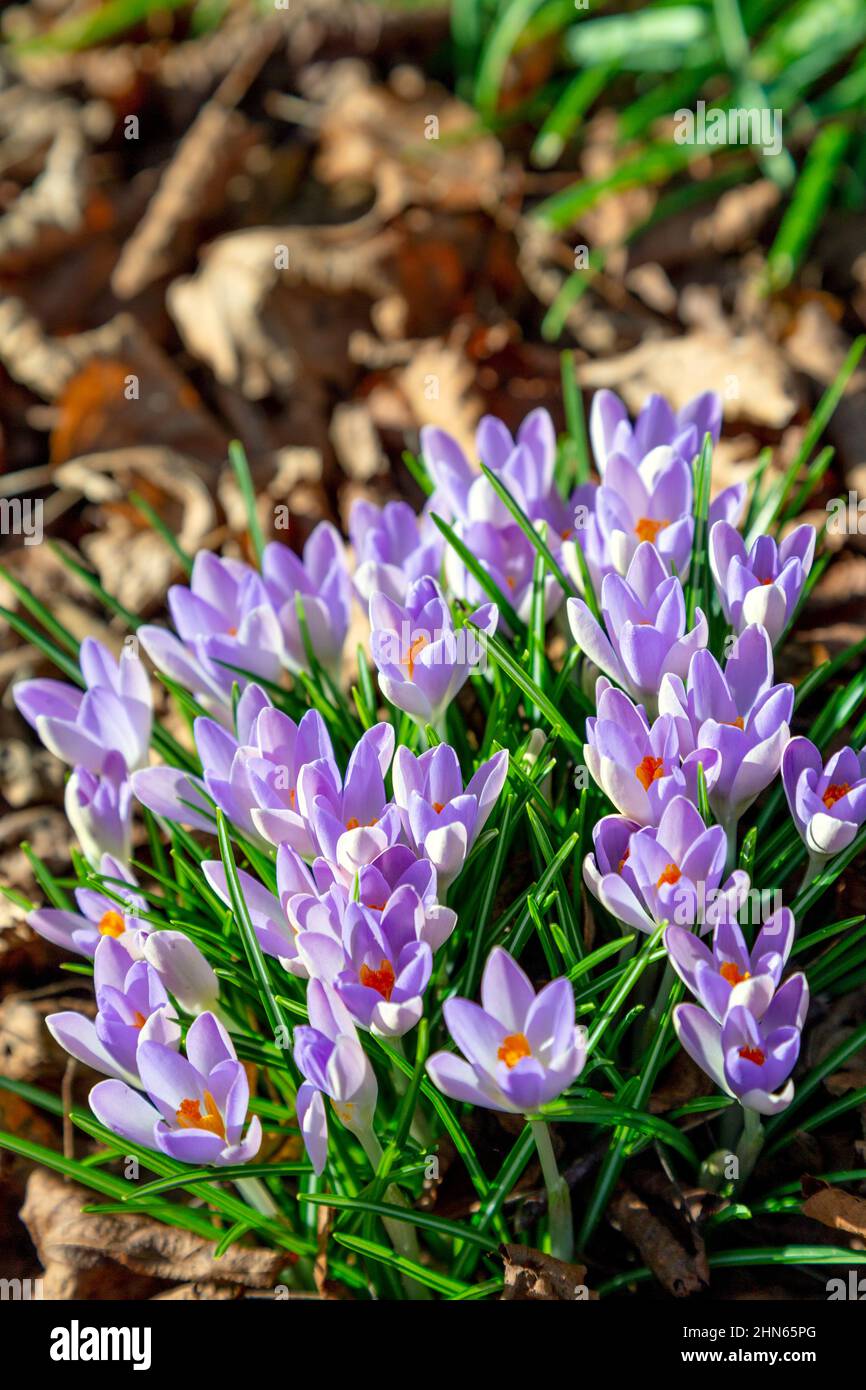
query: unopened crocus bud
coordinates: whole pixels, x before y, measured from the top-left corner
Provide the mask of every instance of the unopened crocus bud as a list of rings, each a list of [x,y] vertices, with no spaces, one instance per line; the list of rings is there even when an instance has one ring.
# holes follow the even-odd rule
[[[104,854],[110,855],[123,865],[128,864],[131,852],[131,819],[132,793],[123,756],[113,751],[107,757],[101,774],[94,773],[83,767],[76,767],[67,782],[65,794],[66,815],[86,857],[93,867],[98,868]]]
[[[215,1009],[219,994],[219,982],[212,968],[198,947],[182,932],[167,930],[150,933],[144,948],[145,959],[156,969],[165,987],[186,1013],[196,1014]]]

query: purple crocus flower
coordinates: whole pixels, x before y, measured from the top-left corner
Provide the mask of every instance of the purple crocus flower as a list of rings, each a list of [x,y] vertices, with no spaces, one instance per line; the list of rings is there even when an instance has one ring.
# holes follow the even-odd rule
[[[130,887],[129,891],[118,884],[112,884],[112,891],[125,900],[123,905],[96,889],[77,887],[74,894],[79,912],[45,907],[29,913],[26,919],[29,926],[41,936],[61,948],[92,958],[100,941],[106,937],[116,938],[134,959],[141,958],[143,940],[147,934],[142,928],[137,913],[146,911],[146,902],[141,895],[133,891],[138,886],[132,870],[106,853],[101,859],[99,871],[103,878],[124,880]]]
[[[17,708],[49,750],[69,764],[85,768],[94,775],[103,770],[107,756],[113,751],[122,755],[129,770],[147,762],[152,723],[152,698],[149,678],[133,644],[125,644],[117,662],[101,643],[88,636],[81,644],[79,659],[81,671],[88,688],[84,691],[62,681],[39,679],[21,682],[12,688]]]
[[[182,932],[173,930],[158,930],[148,934],[143,947],[144,958],[157,972],[163,984],[186,1013],[193,1014],[204,1012],[216,1006],[219,995],[219,980],[207,959],[193,941]]]
[[[131,852],[132,789],[128,776],[125,760],[120,753],[111,750],[104,759],[101,773],[95,773],[83,766],[75,767],[66,784],[64,802],[66,815],[88,861],[96,868],[106,853],[123,864],[128,864]]]
[[[118,1136],[187,1163],[222,1166],[250,1161],[259,1151],[262,1134],[259,1116],[252,1116],[244,1136],[249,1100],[249,1085],[243,1065],[239,1062],[228,1034],[212,1013],[203,1013],[191,1024],[186,1037],[186,1057],[164,1044],[150,1041],[140,1043],[136,1056],[139,1078],[148,1098],[118,1079],[99,1082],[90,1093],[90,1106],[99,1121]]]
[[[525,623],[529,620],[533,596],[533,580],[537,551],[517,525],[501,526],[489,522],[478,521],[458,524],[457,534]],[[477,579],[467,568],[452,546],[445,553],[445,571],[450,591],[468,603],[482,603],[487,595]],[[544,580],[544,608],[545,622],[555,612],[562,600],[562,590],[552,574],[546,572]]]
[[[584,759],[594,780],[623,815],[642,825],[656,825],[664,808],[673,796],[684,795],[697,802],[697,767],[702,765],[708,786],[713,785],[719,774],[721,763],[719,752],[709,749],[694,750],[681,760],[678,730],[672,715],[661,715],[650,725],[642,707],[636,707],[623,692],[614,687],[602,676],[596,684],[597,717],[586,720],[587,743],[584,748]]]
[[[829,859],[849,846],[866,820],[866,748],[857,754],[847,746],[838,751],[824,764],[819,750],[805,737],[795,737],[785,746],[781,763],[782,779],[789,807],[798,831],[811,855],[812,867],[816,870]]]
[[[632,425],[625,405],[614,392],[604,389],[595,393],[591,407],[589,429],[593,452],[600,475],[604,478],[609,460],[615,454],[622,456],[636,468],[653,449],[667,445],[689,466],[700,450],[705,436],[709,432],[716,444],[720,436],[722,420],[722,401],[717,394],[709,391],[696,395],[676,415],[667,400],[658,394],[650,395]]]
[[[437,875],[434,866],[426,859],[419,859],[404,843],[390,846],[369,863],[360,867],[352,893],[354,899],[370,913],[383,914],[397,890],[409,886],[417,896],[423,910],[423,920],[416,929],[418,939],[428,944],[434,953],[451,934],[456,924],[456,913],[439,902],[437,896]],[[294,929],[298,931],[309,929],[310,911],[317,912],[315,902],[327,900],[336,888],[340,907],[333,921],[342,921],[342,906],[349,898],[341,877],[333,871],[324,859],[319,859],[312,865],[318,898],[311,899],[300,894],[287,902],[287,914]]]
[[[585,1061],[585,1030],[576,1027],[573,987],[564,977],[553,980],[537,994],[523,970],[503,948],[495,947],[488,958],[481,983],[481,1006],[461,997],[450,998],[444,1005],[445,1020],[451,1034],[463,1054],[463,1059],[449,1052],[438,1052],[428,1060],[427,1069],[437,1087],[451,1098],[503,1112],[531,1114],[566,1091],[580,1073]]]
[[[387,801],[383,777],[393,755],[394,735],[393,725],[381,723],[363,733],[351,756],[343,780],[331,759],[319,759],[301,766],[297,783],[297,806],[314,849],[328,864],[346,886],[351,886],[358,870],[400,839],[402,829],[398,809]]]
[[[427,576],[437,578],[441,570],[444,541],[425,514],[420,519],[408,504],[402,501],[391,501],[380,507],[362,499],[356,499],[352,504],[348,525],[356,561],[354,584],[360,598],[366,605],[374,591],[381,591],[398,604],[404,602],[408,584]]]
[[[664,942],[671,962],[682,980],[712,1017],[722,1023],[730,1007],[742,1005],[758,1017],[764,1014],[777,988],[794,939],[795,923],[790,909],[782,908],[773,914],[762,927],[750,952],[739,925],[733,920],[721,922],[716,927],[711,950],[690,931],[678,926],[670,926],[664,931]]]
[[[773,685],[773,660],[771,640],[765,628],[752,624],[737,638],[723,671],[709,651],[699,651],[692,658],[685,687],[679,673],[666,674],[659,693],[659,709],[677,719],[681,749],[699,746],[717,749],[721,756],[721,770],[708,797],[715,816],[732,834],[739,818],[778,773],[784,748],[790,738],[789,723],[793,708],[794,690],[790,684]]]
[[[273,894],[255,878],[244,870],[238,870],[241,891],[258,941],[264,953],[277,958],[288,972],[302,978],[308,978],[306,966],[298,953],[296,938],[303,925],[291,907],[294,902],[303,900],[317,905],[320,901],[311,873],[295,851],[287,845],[280,845],[277,854],[277,894]],[[202,869],[209,884],[228,908],[232,905],[224,866],[221,861],[203,861]]]
[[[432,969],[432,948],[421,936],[427,921],[423,905],[416,891],[407,885],[393,892],[380,914],[347,900],[339,904],[330,921],[319,911],[310,916],[296,943],[311,977],[325,980],[332,985],[358,1025],[384,1036],[402,1036],[418,1022],[423,1011],[423,997]],[[339,889],[330,889],[333,901]]]
[[[554,520],[550,508],[556,500],[554,477],[556,438],[552,419],[546,410],[540,408],[531,412],[522,422],[515,439],[501,420],[489,415],[482,418],[476,431],[475,444],[477,459],[498,474],[530,520]],[[435,511],[460,522],[490,522],[498,526],[513,526],[513,518],[488,481],[467,459],[460,445],[444,429],[427,425],[421,431],[422,454],[437,488],[431,504]]]
[[[597,667],[629,692],[648,712],[655,713],[659,684],[668,672],[685,677],[693,654],[707,644],[708,628],[703,611],[696,609],[694,627],[687,633],[685,600],[680,580],[668,574],[656,548],[648,540],[638,545],[625,578],[613,573],[606,576],[601,587],[601,608],[606,630],[602,629],[583,599],[569,598],[567,606],[569,624],[577,645]]]
[[[636,466],[622,454],[613,453],[608,458],[603,481],[597,493],[596,511],[601,532],[614,567],[619,574],[626,572],[639,543],[647,541],[654,545],[669,573],[673,567],[681,579],[687,573],[691,556],[694,528],[692,512],[692,478],[690,466],[669,447],[661,446],[651,450]]]
[[[317,851],[317,843],[301,809],[298,792],[300,776],[306,766],[315,764],[322,776],[335,791],[341,786],[341,779],[327,727],[318,711],[308,711],[297,724],[280,711],[263,712],[256,725],[253,748],[246,750],[240,761],[252,798],[251,818],[256,831],[272,844],[290,844],[304,857],[311,858]],[[374,743],[383,776],[387,769],[393,749],[393,731],[390,726],[380,725],[366,737],[366,744]]]
[[[309,1024],[294,1029],[294,1061],[305,1079],[297,1094],[296,1111],[304,1142],[315,1172],[322,1173],[327,1160],[328,1132],[325,1098],[329,1099],[341,1122],[353,1133],[369,1135],[378,1095],[375,1076],[359,1040],[351,1015],[333,989],[318,980],[311,980],[307,995]]]
[[[789,1078],[799,1055],[802,1029],[808,1008],[808,987],[803,975],[793,975],[776,993],[760,1019],[745,1005],[732,1003],[721,1023],[696,1004],[680,1004],[674,1009],[673,1022],[680,1042],[693,1061],[725,1092],[739,1100],[743,1107],[759,1114],[772,1115],[784,1110],[793,1099],[794,1087]]]
[[[278,616],[283,639],[284,660],[291,672],[309,671],[309,664],[302,636],[297,606],[297,595],[301,600],[311,648],[319,663],[333,676],[337,677],[351,610],[351,581],[347,570],[345,547],[335,527],[328,522],[320,522],[309,536],[300,559],[285,545],[275,541],[265,547],[262,565],[264,582]]]
[[[760,535],[748,551],[738,531],[726,521],[718,521],[710,530],[710,565],[725,617],[738,634],[754,622],[767,629],[772,645],[778,641],[791,619],[813,562],[816,539],[815,527],[800,525],[778,545],[770,535]]]
[[[594,895],[612,915],[629,927],[650,934],[664,921],[690,926],[698,924],[703,933],[720,921],[733,921],[749,890],[749,876],[738,869],[722,884],[726,855],[726,835],[721,825],[706,827],[696,807],[683,796],[675,796],[664,808],[657,827],[645,827],[632,833],[614,869],[615,858],[624,841],[623,818],[605,818],[594,833],[594,845],[603,847],[604,857],[588,854],[584,862],[584,879]],[[608,829],[607,819],[616,822]]]
[[[412,847],[434,865],[440,890],[444,892],[461,870],[468,853],[484,826],[502,789],[508,770],[508,752],[503,750],[481,765],[464,790],[462,774],[456,752],[447,744],[440,744],[416,758],[406,747],[398,747],[394,759],[392,776],[395,802],[400,809],[404,831]]]
[[[137,634],[156,667],[194,694],[200,703],[227,722],[231,716],[231,694],[234,682],[244,683],[243,671],[274,681],[280,673],[282,642],[278,620],[262,577],[242,561],[223,559],[207,551],[200,551],[195,560],[189,587],[177,585],[169,589],[168,604],[176,633],[154,625],[141,626]]]
[[[438,584],[428,577],[409,585],[405,606],[396,603],[382,593],[374,593],[370,600],[371,651],[379,672],[379,685],[386,699],[424,725],[442,726],[445,711],[483,655],[482,640],[467,626],[455,632],[450,611]],[[486,604],[471,614],[468,620],[484,634],[494,633],[498,620],[498,610],[495,604]]]
[[[97,1011],[95,1021],[73,1010],[47,1016],[46,1024],[55,1040],[73,1057],[96,1070],[139,1087],[137,1052],[140,1042],[153,1041],[175,1049],[179,1044],[180,1028],[165,988],[157,972],[144,960],[134,960],[118,940],[105,936],[100,941],[94,954],[94,983]]]
[[[293,762],[286,763],[287,746],[296,742],[299,727],[287,716],[274,709],[268,696],[258,685],[250,684],[242,692],[235,714],[236,735],[214,720],[201,716],[194,721],[194,736],[203,771],[202,779],[177,768],[160,766],[144,769],[133,775],[133,787],[136,797],[154,813],[170,821],[184,824],[215,834],[216,822],[211,800],[241,830],[255,840],[260,835],[250,813],[259,803],[252,779],[253,772],[263,779],[268,769],[284,779],[297,771]],[[322,732],[323,741],[309,743],[309,757],[321,756],[332,748],[326,732]],[[307,728],[321,732],[326,727],[316,711],[305,716]]]

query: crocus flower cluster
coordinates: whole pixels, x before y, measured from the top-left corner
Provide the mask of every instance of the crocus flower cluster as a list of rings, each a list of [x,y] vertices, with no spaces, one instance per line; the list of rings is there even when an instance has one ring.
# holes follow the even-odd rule
[[[19,682],[12,691],[19,711],[36,731],[45,745],[73,769],[65,790],[65,810],[84,852],[95,867],[106,853],[125,864],[130,857],[132,798],[128,774],[147,760],[152,725],[152,702],[150,682],[133,639],[124,644],[119,661],[97,640],[87,637],[81,644],[79,660],[83,689],[50,678]]]
[[[249,1082],[229,1033],[237,1024],[192,922],[164,924],[130,868],[135,799],[162,822],[214,837],[221,814],[242,857],[236,880],[260,951],[280,964],[309,1015],[294,1031],[298,1123],[316,1173],[328,1162],[328,1105],[376,1163],[377,1080],[368,1055],[373,1035],[394,1047],[418,1023],[453,963],[445,943],[488,930],[488,922],[458,923],[447,893],[483,854],[491,818],[509,773],[509,753],[494,741],[466,766],[476,731],[462,726],[468,680],[489,701],[485,655],[529,619],[553,618],[574,581],[563,615],[583,663],[584,690],[595,681],[595,714],[586,720],[584,763],[613,812],[597,818],[582,869],[589,891],[610,915],[637,933],[663,933],[668,959],[697,1002],[679,1005],[673,1019],[682,1045],[715,1082],[751,1112],[771,1114],[789,1104],[809,994],[802,974],[783,977],[795,930],[789,909],[776,910],[749,950],[738,920],[752,888],[737,865],[737,823],[781,770],[792,816],[815,869],[849,846],[866,819],[866,755],[845,748],[824,765],[818,748],[789,734],[795,692],[775,679],[773,648],[792,620],[812,566],[816,533],[804,525],[782,539],[740,536],[745,485],[726,488],[710,504],[705,611],[687,601],[690,578],[707,557],[695,554],[695,460],[707,438],[719,440],[722,402],[707,392],[677,411],[653,396],[632,422],[619,398],[603,390],[594,399],[589,428],[599,477],[563,494],[556,483],[557,440],[551,416],[536,408],[513,433],[492,415],[481,419],[469,454],[442,428],[423,429],[420,450],[434,489],[419,517],[405,502],[355,502],[349,520],[351,551],[330,522],[315,527],[300,555],[280,542],[265,546],[260,571],[243,561],[202,552],[168,598],[171,627],[144,625],[137,636],[157,670],[195,698],[194,749],[184,767],[150,764],[151,685],[133,640],[117,662],[92,638],[81,644],[81,687],[39,679],[16,686],[15,702],[47,746],[69,765],[66,811],[92,869],[72,908],[41,908],[28,919],[50,941],[94,960],[95,1018],[62,1012],[48,1020],[53,1036],[74,1056],[107,1076],[90,1094],[93,1112],[115,1134],[188,1163],[233,1164],[253,1158],[262,1140],[259,1119],[248,1120]],[[572,1086],[587,1062],[570,981],[560,977],[538,989],[511,954],[494,944],[483,972],[480,1002],[446,997],[442,1016],[457,1049],[430,1057],[428,1076],[452,1100],[530,1117],[565,1259],[570,1216],[543,1124],[544,1108]],[[377,723],[366,682],[355,736],[343,706],[333,724],[324,703],[339,683],[353,602],[369,617],[369,646],[387,719]],[[202,893],[232,939],[236,891],[220,858],[202,861]],[[535,529],[558,563],[537,588]],[[322,669],[319,705],[298,717],[298,696]],[[295,683],[290,703],[279,696],[285,671]],[[447,544],[435,518],[453,528],[459,547]],[[512,769],[520,793],[527,773]]]
[[[782,908],[767,920],[749,952],[740,928],[733,922],[720,923],[715,930],[712,951],[691,933],[675,925],[666,929],[665,942],[672,965],[699,1002],[679,1004],[674,1012],[674,1027],[685,1050],[719,1087],[739,1101],[745,1109],[765,1115],[775,1114],[789,1105],[795,1091],[790,1077],[799,1055],[802,1029],[808,1008],[809,990],[803,973],[792,974],[783,984],[779,982],[793,942],[795,924],[790,910]]]

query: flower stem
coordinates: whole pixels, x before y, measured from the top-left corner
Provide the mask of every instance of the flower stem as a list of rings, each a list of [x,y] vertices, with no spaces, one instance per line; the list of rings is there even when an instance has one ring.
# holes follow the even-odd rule
[[[827,862],[828,856],[814,853],[810,850],[808,861],[804,875],[797,892],[797,897],[801,894],[810,886],[812,882],[823,869]]]
[[[416,1263],[421,1263],[420,1252],[414,1227],[408,1223],[383,1217],[383,1223],[394,1248],[400,1254]],[[377,1171],[383,1157],[383,1150],[371,1127],[359,1128],[355,1132],[374,1170]],[[430,1290],[416,1280],[403,1276],[403,1284],[409,1297],[418,1300],[425,1300],[431,1297]],[[394,1183],[386,1189],[385,1200],[395,1206],[408,1207],[403,1194]]]
[[[754,1169],[764,1144],[764,1131],[759,1113],[743,1106],[744,1127],[736,1152],[739,1167],[738,1174],[738,1186],[744,1184]]]
[[[270,1217],[280,1217],[280,1212],[274,1200],[260,1177],[240,1177],[235,1179],[234,1185],[239,1193],[248,1204],[261,1214]]]
[[[732,817],[721,822],[726,835],[727,847],[727,852],[724,876],[725,882],[737,866],[737,833],[738,821],[737,817]]]
[[[528,1116],[541,1165],[547,1192],[549,1232],[552,1256],[567,1262],[572,1259],[574,1246],[574,1232],[570,1192],[567,1184],[559,1173],[548,1126],[544,1120]]]

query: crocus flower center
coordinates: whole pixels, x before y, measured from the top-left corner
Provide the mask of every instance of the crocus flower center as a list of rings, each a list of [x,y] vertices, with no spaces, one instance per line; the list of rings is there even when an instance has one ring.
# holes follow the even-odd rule
[[[749,971],[740,972],[738,966],[733,962],[724,962],[720,967],[719,973],[730,985],[734,986],[752,977]]]
[[[761,1049],[756,1047],[745,1046],[739,1049],[739,1056],[744,1059],[760,1066],[764,1065],[766,1059],[764,1053]]]
[[[395,974],[392,964],[386,959],[382,959],[378,969],[372,969],[365,964],[361,966],[359,979],[362,985],[374,989],[386,1002],[390,1000],[395,982]]]
[[[119,912],[109,908],[102,916],[97,925],[97,929],[101,936],[121,937],[125,931],[125,926],[123,918]]]
[[[444,807],[444,803],[433,802],[432,806],[437,815],[443,811]]]
[[[412,641],[409,647],[408,653],[404,663],[407,667],[408,677],[410,681],[414,680],[414,671],[416,659],[419,653],[427,643],[428,640],[426,634],[419,634]]]
[[[681,872],[677,865],[672,862],[666,865],[657,882],[657,888],[661,888],[664,884],[675,885],[681,877]]]
[[[346,823],[346,830],[353,830],[361,828],[361,824],[357,818],[351,817]],[[373,818],[370,822],[364,824],[368,828],[375,826],[377,822],[377,818]]]
[[[618,872],[621,873],[625,864],[629,858],[630,854],[630,850],[627,848],[624,854],[620,860],[618,866]]]
[[[179,1126],[184,1129],[197,1128],[216,1135],[223,1140],[226,1136],[225,1126],[213,1096],[209,1091],[205,1089],[204,1094],[205,1115],[201,1114],[201,1100],[184,1098],[176,1112],[176,1116]]]
[[[742,716],[738,716],[734,721],[722,721],[729,727],[735,727],[741,730],[744,730],[744,720]]]
[[[822,798],[824,804],[828,810],[832,808],[835,803],[847,794],[850,790],[850,784],[846,782],[844,783],[830,785],[825,792]]]
[[[663,777],[663,759],[648,755],[646,755],[635,768],[635,777],[647,791],[651,783]]]
[[[669,524],[669,519],[658,520],[642,516],[637,522],[634,528],[634,532],[640,541],[647,541],[654,543],[659,531],[666,528]]]
[[[769,585],[773,583],[772,577],[768,577],[766,578],[762,578],[758,581],[761,585],[765,586]]]
[[[518,1032],[505,1037],[497,1053],[499,1060],[503,1061],[509,1069],[513,1068],[522,1058],[531,1056],[531,1049],[527,1039],[523,1033]]]
[[[227,631],[227,635],[232,636],[236,636],[238,630],[236,626],[230,626]]]
[[[133,1014],[133,1025],[137,1030],[141,1030],[144,1026],[146,1022],[145,1016],[141,1012],[136,1010]]]

